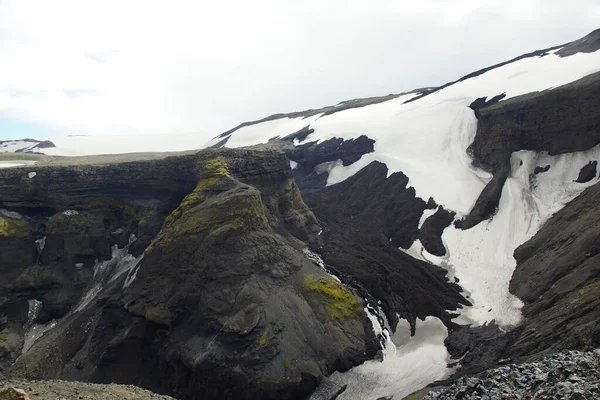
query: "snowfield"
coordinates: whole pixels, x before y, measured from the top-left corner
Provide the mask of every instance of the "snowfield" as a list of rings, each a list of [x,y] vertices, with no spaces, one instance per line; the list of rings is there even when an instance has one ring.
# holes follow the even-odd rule
[[[375,141],[374,150],[350,166],[343,166],[341,161],[326,163],[316,168],[330,171],[327,184],[331,185],[344,181],[374,161],[385,163],[389,174],[401,171],[408,177],[418,196],[425,200],[431,197],[447,209],[457,212],[457,220],[469,213],[479,195],[492,176],[487,172],[473,167],[466,151],[476,135],[477,120],[469,105],[479,97],[491,98],[505,92],[505,99],[532,92],[547,90],[572,82],[597,71],[600,64],[600,52],[582,53],[562,58],[554,50],[543,56],[525,58],[449,86],[417,100],[405,103],[418,95],[414,93],[381,103],[343,111],[331,115],[306,118],[284,118],[235,130],[224,147],[236,147],[265,142],[276,136],[286,136],[309,124],[315,131],[302,142],[322,142],[332,138],[354,139],[364,134]],[[533,152],[520,152],[513,155],[511,175],[504,186],[498,212],[493,218],[465,231],[450,227],[445,230],[442,238],[447,250],[446,256],[440,258],[427,253],[417,240],[408,250],[400,249],[411,255],[447,269],[452,277],[457,277],[473,306],[463,308],[457,322],[478,325],[495,320],[500,326],[513,326],[520,322],[522,302],[509,293],[508,285],[516,264],[513,255],[515,248],[533,236],[550,216],[596,180],[584,184],[574,183],[580,168],[589,161],[600,160],[600,150],[596,148],[586,152],[551,157]],[[530,178],[536,165],[551,165],[550,171],[537,175],[530,186]],[[207,146],[216,144],[220,139],[215,137]]]

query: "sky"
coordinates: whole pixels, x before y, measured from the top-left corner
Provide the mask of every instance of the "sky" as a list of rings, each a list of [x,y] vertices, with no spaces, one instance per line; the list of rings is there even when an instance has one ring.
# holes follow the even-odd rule
[[[600,2],[596,0],[267,0],[176,1],[148,0],[0,0],[0,140],[26,137],[45,138],[72,134],[95,135],[178,133],[195,133],[208,139],[244,121],[258,119],[271,114],[320,107],[355,98],[398,93],[420,87],[440,85],[478,69],[536,50],[575,40],[600,27]]]

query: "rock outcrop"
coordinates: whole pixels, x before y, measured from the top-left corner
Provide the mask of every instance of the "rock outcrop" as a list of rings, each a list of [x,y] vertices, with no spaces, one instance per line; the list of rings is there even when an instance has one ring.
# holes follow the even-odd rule
[[[403,252],[399,248],[408,248],[418,236],[418,223],[424,210],[434,206],[417,197],[413,187],[407,187],[408,179],[403,173],[395,173],[387,177],[387,168],[383,163],[374,162],[343,182],[317,190],[306,192],[305,200],[322,224],[324,230],[319,239],[318,249],[326,263],[351,282],[353,286],[365,288],[365,297],[371,296],[372,304],[380,303],[393,330],[395,329],[399,316],[408,320],[414,330],[416,318],[423,319],[427,316],[436,316],[450,326],[454,326],[450,310],[455,310],[462,304],[469,304],[460,293],[462,289],[456,284],[448,281],[445,270],[414,258]]]
[[[359,364],[378,350],[360,298],[303,255],[308,241],[314,239],[320,228],[296,187],[288,162],[282,153],[241,150],[218,150],[156,160],[100,165],[52,166],[35,168],[36,176],[30,179],[25,169],[0,170],[0,208],[4,209],[0,247],[13,250],[9,258],[3,258],[3,289],[0,310],[6,321],[1,328],[14,332],[27,323],[27,299],[42,300],[41,320],[60,319],[56,327],[46,332],[13,366],[11,375],[39,379],[61,379],[132,384],[185,399],[303,398],[313,390],[324,375]],[[55,309],[57,293],[67,293],[60,309]],[[117,256],[127,261],[101,262]],[[36,246],[36,240],[44,240],[45,246]],[[13,315],[17,304],[22,312]]]
[[[600,347],[600,299],[598,292],[600,285],[600,232],[596,228],[600,222],[599,209],[597,200],[600,195],[600,185],[593,185],[549,219],[535,236],[516,250],[514,255],[518,263],[510,284],[510,290],[524,301],[524,323],[517,333],[515,341],[511,346],[512,354],[516,357],[530,359],[542,354],[546,354],[565,349],[589,349]]]
[[[587,150],[600,144],[600,114],[596,111],[600,106],[600,71],[564,86],[541,92],[537,92],[511,98],[492,105],[474,109],[478,120],[478,126],[475,138],[469,149],[474,159],[474,165],[492,172],[494,176],[482,192],[469,215],[462,220],[456,222],[456,226],[462,229],[468,229],[493,215],[498,205],[504,184],[510,172],[510,156],[514,151],[525,150],[544,151],[551,155]]]

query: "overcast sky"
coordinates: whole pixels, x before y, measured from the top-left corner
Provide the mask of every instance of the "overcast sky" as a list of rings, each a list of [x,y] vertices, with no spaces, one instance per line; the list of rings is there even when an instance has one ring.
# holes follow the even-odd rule
[[[600,1],[596,0],[330,0],[210,0],[182,1],[0,0],[0,138],[49,137],[65,134],[108,134],[197,132],[209,138],[241,122],[276,113],[329,105],[348,99],[406,91],[418,87],[439,85],[475,70],[530,51],[572,41],[600,27]]]

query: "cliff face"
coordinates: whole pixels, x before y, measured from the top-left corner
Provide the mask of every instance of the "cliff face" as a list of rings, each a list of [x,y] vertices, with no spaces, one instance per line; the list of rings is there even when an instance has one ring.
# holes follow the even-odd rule
[[[288,162],[281,153],[240,150],[218,150],[148,162],[36,168],[33,179],[24,169],[0,170],[0,208],[5,209],[0,240],[3,249],[13,249],[10,258],[3,258],[2,328],[11,334],[26,326],[58,319],[58,323],[19,358],[11,372],[15,375],[31,378],[55,378],[136,384],[149,389],[185,398],[298,398],[309,394],[323,377],[337,369],[345,370],[372,355],[374,339],[360,299],[305,256],[303,250],[320,229],[311,211],[306,207],[294,182]],[[27,319],[27,299],[43,302],[35,322]],[[8,359],[18,354],[13,347]]]
[[[596,184],[588,189],[552,217],[532,239],[518,248],[515,252],[518,265],[511,281],[511,291],[524,300],[525,306],[523,311],[526,318],[523,327],[519,330],[511,352],[517,357],[525,358],[555,352],[565,348],[574,349],[594,349],[600,346],[600,299],[598,295],[600,286],[600,231],[596,228],[600,222],[597,198],[600,194],[600,185]]]

